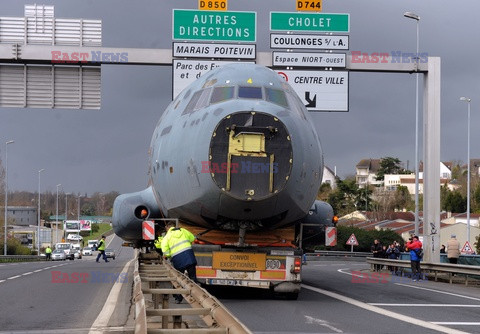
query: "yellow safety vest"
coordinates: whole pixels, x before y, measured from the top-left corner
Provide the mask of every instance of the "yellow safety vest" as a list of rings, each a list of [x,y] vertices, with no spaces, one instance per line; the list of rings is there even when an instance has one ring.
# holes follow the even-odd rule
[[[195,240],[195,236],[187,230],[182,228],[178,228],[171,227],[163,239],[161,246],[164,256],[169,257],[173,257],[178,254],[187,250],[187,249],[191,249],[191,243]]]
[[[160,236],[154,241],[154,244],[157,249],[161,249],[161,245],[163,238],[164,237]]]
[[[47,247],[45,251],[47,253],[45,254],[49,254],[53,252],[52,251],[50,247]]]
[[[101,239],[99,243],[99,245],[97,249],[100,251],[101,250],[105,250],[105,240]]]

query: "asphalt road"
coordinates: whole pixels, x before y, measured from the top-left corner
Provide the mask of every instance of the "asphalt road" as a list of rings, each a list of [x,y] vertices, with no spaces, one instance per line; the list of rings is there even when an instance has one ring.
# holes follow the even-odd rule
[[[235,293],[231,290],[217,290],[213,291],[222,302],[252,331],[257,334],[284,333],[439,333],[480,333],[480,287],[468,287],[430,281],[413,282],[409,279],[397,278],[392,281],[391,276],[375,279],[368,270],[369,266],[363,263],[331,261],[319,262],[311,262],[303,268],[303,287],[297,301],[284,300],[256,291]],[[353,270],[370,276],[356,276],[352,276]]]
[[[112,287],[116,281],[122,283],[119,298],[111,317],[107,319],[112,332],[123,332],[129,315],[131,302],[132,272],[132,266],[126,271],[125,266],[133,257],[133,249],[121,247],[121,239],[112,236],[107,239],[107,244],[116,251],[116,259],[107,263],[103,262],[95,263],[95,256],[84,257],[80,260],[47,262],[36,262],[0,265],[0,333],[89,333],[95,321],[102,310]]]

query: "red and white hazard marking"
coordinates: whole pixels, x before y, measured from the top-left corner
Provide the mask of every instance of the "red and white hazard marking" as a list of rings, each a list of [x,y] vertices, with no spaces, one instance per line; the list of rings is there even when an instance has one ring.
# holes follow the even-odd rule
[[[143,221],[142,224],[142,236],[143,240],[154,240],[155,236],[155,232],[154,223],[153,221]]]

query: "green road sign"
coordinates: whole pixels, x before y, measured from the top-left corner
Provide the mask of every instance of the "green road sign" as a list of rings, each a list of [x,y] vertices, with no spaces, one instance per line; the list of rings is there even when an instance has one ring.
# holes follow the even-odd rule
[[[326,32],[349,32],[349,14],[330,13],[307,13],[285,12],[270,12],[270,30],[289,31],[303,31]]]
[[[243,12],[191,10],[185,10],[173,9],[173,39],[180,40],[200,40],[223,41],[231,41],[256,42],[256,12]]]

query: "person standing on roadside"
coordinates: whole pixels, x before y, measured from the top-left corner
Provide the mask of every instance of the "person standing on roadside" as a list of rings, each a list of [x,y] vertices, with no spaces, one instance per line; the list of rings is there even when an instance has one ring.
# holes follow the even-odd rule
[[[456,239],[456,235],[452,234],[450,239],[447,242],[447,257],[449,261],[449,263],[453,264],[457,264],[458,263],[458,259],[460,255],[460,244],[458,240]]]
[[[422,258],[420,255],[421,250],[423,245],[422,244],[419,240],[418,236],[412,236],[414,237],[410,238],[406,245],[406,249],[410,252],[411,265],[412,275],[412,280],[417,282],[420,278],[421,273],[420,262]]]
[[[98,252],[96,260],[97,263],[99,263],[99,260],[102,255],[103,255],[103,258],[106,263],[109,262],[107,259],[105,252],[106,245],[105,242],[105,236],[102,236],[100,242],[99,240],[98,248]]]
[[[374,243],[371,247],[371,249],[374,258],[382,258],[384,257],[383,248],[378,239],[376,239],[375,238]],[[375,264],[374,267],[375,271],[380,271],[380,270],[382,266],[377,264]]]
[[[46,259],[47,261],[51,260],[51,256],[52,250],[49,245],[48,247],[47,245],[47,248],[45,250],[46,255]]]

